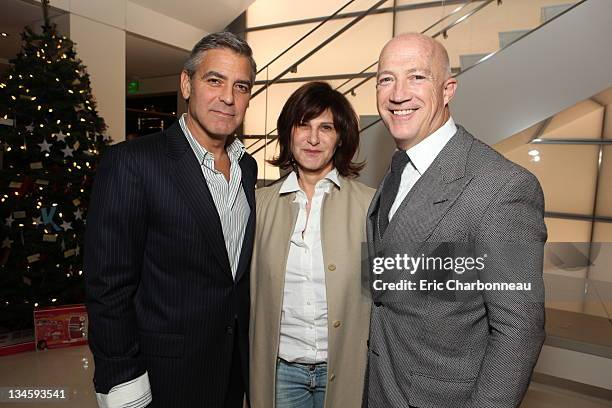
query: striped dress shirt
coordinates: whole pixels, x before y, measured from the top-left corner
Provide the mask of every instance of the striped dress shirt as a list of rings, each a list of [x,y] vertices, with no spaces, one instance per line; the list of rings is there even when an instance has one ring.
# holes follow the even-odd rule
[[[229,184],[222,172],[214,168],[214,156],[198,143],[189,130],[185,122],[185,113],[179,120],[180,125],[200,165],[220,218],[226,248],[233,277],[235,278],[239,262],[242,245],[250,212],[250,208],[241,182],[242,174],[239,162],[246,149],[244,145],[236,138],[226,149],[230,160],[230,177]]]

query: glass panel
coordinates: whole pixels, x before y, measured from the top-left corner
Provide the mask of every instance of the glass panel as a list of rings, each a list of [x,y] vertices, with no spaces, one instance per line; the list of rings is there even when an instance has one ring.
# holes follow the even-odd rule
[[[545,246],[544,277],[546,292],[546,306],[550,308],[583,313],[604,317],[607,315],[599,296],[589,277],[589,257],[591,253],[592,246],[590,242],[579,243],[571,241],[567,242],[550,242]],[[590,222],[581,222],[583,230],[590,230]],[[550,219],[547,219],[547,224],[550,224]],[[565,228],[571,227],[565,224]]]
[[[368,16],[333,40],[297,67],[297,71],[286,74],[283,78],[293,78],[328,75],[349,74],[360,72],[364,68],[378,59],[379,52],[392,35],[392,13],[381,14]],[[247,39],[254,51],[255,58],[259,66],[263,67],[303,35],[317,25],[315,23],[276,29],[256,31],[247,33]],[[318,46],[352,20],[347,18],[328,22],[280,58],[270,65],[269,78],[271,80]],[[265,73],[258,75],[257,80],[266,80]]]
[[[606,111],[604,122],[603,135],[604,139],[612,139],[612,86],[606,90],[592,97],[592,99],[600,104],[605,107]]]
[[[558,4],[558,0],[514,0],[502,2],[500,6],[495,2],[491,2],[473,15],[454,27],[448,30],[448,39],[438,38],[448,49],[452,67],[459,67],[461,55],[484,54],[490,54],[500,49],[500,33],[514,32],[534,29],[540,25],[542,7]],[[419,29],[419,23],[412,24],[413,14],[420,21],[416,12],[408,11],[398,13],[398,22],[396,32],[414,31]],[[422,13],[429,13],[430,17],[427,21],[434,21],[435,10],[427,10]],[[481,6],[485,2],[475,2],[473,6],[468,6],[472,10]],[[446,6],[451,12],[456,6]],[[567,3],[574,5],[577,1]]]
[[[461,4],[449,5],[434,7],[428,7],[405,10],[396,13],[395,30],[396,33],[414,32],[422,32],[437,21],[442,19],[455,11],[455,10],[460,9],[456,14],[440,22],[429,30],[426,34],[431,35],[435,33],[450,23],[455,19],[463,15],[476,8],[477,4],[472,3],[464,6]]]
[[[551,19],[560,14],[572,6],[571,2],[570,4],[567,4],[552,6],[543,7],[541,13],[541,20],[543,23]]]
[[[515,41],[529,32],[529,30],[512,30],[514,31],[499,32],[499,48],[503,48]]]
[[[547,243],[562,242],[572,242],[585,243],[590,242],[591,232],[591,221],[587,221],[566,219],[547,217],[546,216],[545,221],[548,233]]]
[[[466,55],[461,55],[460,58],[460,68],[462,71],[476,64],[482,60],[484,58],[490,54],[468,54]]]
[[[591,279],[609,282],[612,282],[612,222],[596,222],[594,225],[593,238],[595,250],[593,256],[593,264],[589,271],[589,276]]]
[[[608,146],[603,146],[598,184],[597,201],[597,206],[596,215],[602,217],[612,217],[612,145],[606,145]],[[612,235],[608,235],[608,242],[612,242]]]
[[[591,100],[586,100],[575,105],[555,115],[545,128],[540,138],[545,139],[600,139],[602,134],[602,130],[604,115],[604,107],[598,103]]]
[[[593,241],[595,242],[594,246],[599,245],[593,257],[593,264],[589,270],[589,278],[593,281],[593,285],[598,294],[600,299],[607,314],[608,318],[612,318],[612,222],[595,222]]]
[[[548,232],[548,236],[547,245],[545,249],[544,272],[549,274],[553,274],[573,278],[586,278],[587,274],[587,265],[577,266],[574,263],[570,269],[563,267],[563,254],[570,251],[580,254],[584,257],[588,257],[588,243],[590,242],[591,230],[591,221],[571,220],[547,217],[545,220]],[[559,247],[560,243],[585,243],[576,247],[568,246],[567,248]]]
[[[500,153],[505,155],[506,153],[510,152],[519,147],[527,144],[537,137],[539,131],[543,123],[540,122],[524,130],[513,136],[507,138],[499,142],[492,146],[496,150]]]
[[[586,215],[591,216],[594,208],[595,183],[597,172],[597,166],[599,146],[591,145],[542,145],[528,144],[505,154],[507,158],[523,166],[536,175],[542,186],[545,196],[546,211]]]

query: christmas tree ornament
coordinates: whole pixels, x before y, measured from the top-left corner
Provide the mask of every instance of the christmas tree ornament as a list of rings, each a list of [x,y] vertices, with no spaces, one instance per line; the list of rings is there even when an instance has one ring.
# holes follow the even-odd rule
[[[50,152],[50,148],[52,145],[47,142],[46,139],[43,139],[43,142],[38,144],[40,146],[41,150],[41,152]]]
[[[73,155],[74,149],[73,149],[68,146],[67,145],[64,149],[60,149],[63,153],[64,154],[64,158],[69,157],[73,157]]]
[[[41,211],[42,221],[44,225],[51,225],[51,226],[55,231],[59,231],[61,230],[53,220],[53,216],[54,217],[57,210],[57,207],[53,206],[49,208],[49,210],[46,208],[42,208]]]
[[[57,141],[64,142],[65,144],[65,139],[67,135],[61,131],[57,133],[53,133],[52,136],[56,137]]]
[[[8,238],[10,237],[6,237],[2,242],[2,248],[9,248],[9,249],[13,246],[11,245],[15,242],[12,240]]]
[[[13,221],[14,223],[14,219],[12,215],[12,214],[7,218],[5,220],[5,225],[9,227],[12,227]]]
[[[36,254],[31,255],[26,258],[28,263],[31,263],[29,264],[36,262],[40,260],[40,253],[36,253]]]

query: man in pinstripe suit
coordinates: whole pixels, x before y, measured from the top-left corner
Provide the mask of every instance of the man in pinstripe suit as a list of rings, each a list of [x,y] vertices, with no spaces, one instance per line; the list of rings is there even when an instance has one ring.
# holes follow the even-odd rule
[[[398,250],[411,256],[419,256],[422,248],[435,243],[464,242],[486,247],[489,254],[487,268],[478,275],[481,280],[509,282],[526,280],[534,284],[530,293],[515,291],[474,291],[460,295],[421,287],[391,296],[387,293],[373,293],[376,306],[372,310],[364,404],[368,408],[414,407],[427,408],[489,407],[493,408],[518,407],[524,395],[545,337],[542,274],[542,253],[547,234],[543,219],[543,195],[537,179],[523,168],[510,162],[453,122],[448,105],[455,92],[457,81],[451,77],[447,52],[440,43],[420,34],[404,34],[392,39],[382,50],[377,75],[377,102],[380,115],[397,144],[390,170],[376,194],[368,210],[367,229],[370,259],[377,255],[393,256]],[[433,274],[440,281],[448,282],[456,272],[452,270],[447,275]]]
[[[216,33],[204,37],[194,48],[181,74],[181,93],[188,102],[188,112],[165,131],[113,146],[105,156],[98,169],[88,219],[85,254],[87,305],[90,318],[89,339],[95,362],[94,382],[100,407],[242,407],[248,380],[249,271],[254,233],[254,191],[257,169],[254,159],[247,154],[241,142],[232,136],[243,121],[256,71],[250,46],[231,33]]]

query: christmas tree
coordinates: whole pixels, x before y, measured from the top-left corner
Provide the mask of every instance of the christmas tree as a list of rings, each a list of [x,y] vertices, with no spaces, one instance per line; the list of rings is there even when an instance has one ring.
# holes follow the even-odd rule
[[[55,24],[50,24],[48,16],[48,0],[42,0],[44,22],[41,33],[37,33],[27,26],[22,34],[22,48],[0,81],[0,166],[2,176],[0,182],[0,332],[25,328],[32,325],[32,312],[35,307],[82,302],[84,296],[82,276],[82,251],[88,201],[96,163],[109,139],[104,134],[106,127],[102,118],[98,116],[91,90],[89,77],[82,62],[77,58],[73,42],[58,33]]]

